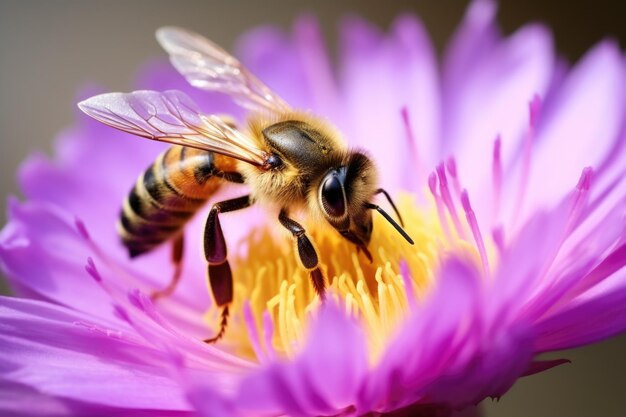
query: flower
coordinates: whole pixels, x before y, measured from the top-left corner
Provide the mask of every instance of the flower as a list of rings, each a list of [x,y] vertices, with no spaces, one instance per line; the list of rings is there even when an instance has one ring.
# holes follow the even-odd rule
[[[274,237],[270,219],[261,211],[230,213],[222,219],[234,253],[235,299],[226,338],[213,346],[200,341],[213,333],[218,319],[203,278],[205,267],[199,243],[204,211],[186,228],[187,246],[182,282],[172,296],[153,302],[146,294],[165,285],[173,271],[166,246],[130,262],[113,228],[121,202],[137,176],[164,147],[129,137],[83,117],[59,139],[56,162],[36,154],[24,163],[19,175],[26,201],[10,200],[10,220],[0,235],[0,260],[18,297],[0,299],[2,409],[13,415],[222,415],[361,415],[393,412],[397,415],[438,415],[469,408],[486,397],[501,397],[520,376],[539,372],[564,362],[536,360],[541,353],[588,344],[618,334],[626,328],[625,223],[624,77],[623,56],[612,42],[602,42],[572,67],[554,57],[550,34],[540,25],[525,26],[506,39],[497,32],[492,1],[474,1],[439,65],[422,24],[413,17],[400,17],[386,36],[354,17],[342,24],[339,74],[331,70],[314,20],[297,20],[292,37],[268,27],[255,30],[242,39],[239,51],[249,68],[293,105],[331,118],[354,146],[366,147],[380,166],[381,183],[401,198],[400,208],[416,246],[407,246],[388,225],[377,219],[370,248],[375,260],[371,265],[339,237],[308,223],[330,280],[330,299],[322,306],[297,266],[288,239]],[[156,64],[141,74],[139,88],[184,90],[208,113],[242,114],[227,98],[194,90],[168,68]]]

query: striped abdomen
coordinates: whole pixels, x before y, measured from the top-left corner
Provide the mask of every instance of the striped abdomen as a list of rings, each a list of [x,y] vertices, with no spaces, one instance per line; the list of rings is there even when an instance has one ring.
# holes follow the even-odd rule
[[[146,253],[162,243],[176,236],[181,230],[183,226],[220,186],[223,179],[239,182],[241,177],[236,172],[236,160],[210,152],[179,146],[172,146],[159,156],[155,162],[139,178],[124,203],[118,226],[118,232],[131,257]]]

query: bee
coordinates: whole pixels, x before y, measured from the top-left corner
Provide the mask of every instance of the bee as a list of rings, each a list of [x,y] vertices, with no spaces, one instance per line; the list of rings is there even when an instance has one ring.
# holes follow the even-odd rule
[[[293,109],[226,51],[202,36],[179,28],[165,27],[157,31],[157,40],[168,53],[175,68],[196,88],[226,93],[238,104],[249,111],[247,129],[238,129],[234,122],[220,116],[203,114],[192,100],[180,91],[139,91],[98,95],[78,103],[79,108],[88,115],[105,124],[132,134],[172,145],[141,175],[124,202],[118,224],[119,235],[131,258],[151,251],[165,242],[172,242],[172,257],[175,267],[174,275],[166,288],[153,294],[154,298],[170,294],[179,280],[183,255],[183,226],[226,183],[242,183],[248,186],[250,194],[212,204],[204,230],[204,253],[208,267],[208,280],[216,305],[222,309],[219,329],[214,337],[204,340],[211,344],[224,335],[233,294],[233,278],[227,255],[227,248],[220,221],[221,214],[245,208],[256,202],[278,212],[278,222],[292,234],[301,267],[308,271],[315,291],[323,301],[325,293],[325,282],[316,250],[304,227],[291,216],[298,212],[328,224],[372,261],[368,248],[373,228],[372,211],[377,211],[412,245],[412,240],[397,222],[372,200],[376,194],[384,194],[402,225],[402,220],[388,193],[378,187],[377,170],[372,160],[363,151],[347,149],[336,129],[319,117]]]

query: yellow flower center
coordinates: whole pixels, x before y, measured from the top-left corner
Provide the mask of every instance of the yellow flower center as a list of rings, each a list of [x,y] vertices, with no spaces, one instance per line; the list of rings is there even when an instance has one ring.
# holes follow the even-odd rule
[[[348,313],[361,322],[367,338],[371,361],[376,360],[396,328],[407,315],[412,299],[420,299],[432,283],[434,271],[442,245],[447,245],[435,210],[420,211],[409,196],[402,196],[398,206],[405,223],[405,229],[415,242],[412,246],[404,240],[393,227],[380,216],[374,215],[374,228],[371,241],[368,247],[373,257],[371,264],[363,254],[358,254],[354,245],[344,239],[335,231],[306,224],[307,232],[316,246],[328,288],[328,298],[338,300]],[[297,261],[294,242],[287,237],[276,237],[265,227],[252,232],[248,238],[249,252],[246,257],[233,260],[235,299],[230,309],[231,316],[225,338],[218,343],[224,348],[245,357],[262,361],[264,357],[282,356],[291,357],[302,347],[305,340],[307,322],[320,303],[309,278],[309,273],[301,268]],[[207,314],[208,323],[213,327],[218,323],[220,310],[212,307]],[[408,273],[403,277],[400,266],[404,263]]]

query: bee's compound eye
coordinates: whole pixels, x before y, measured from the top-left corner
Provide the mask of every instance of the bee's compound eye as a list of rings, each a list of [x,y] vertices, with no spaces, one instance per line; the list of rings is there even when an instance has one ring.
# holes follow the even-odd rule
[[[346,208],[346,204],[343,186],[339,178],[335,175],[329,174],[324,181],[321,190],[321,198],[323,207],[327,214],[333,217],[341,217],[345,214]]]

